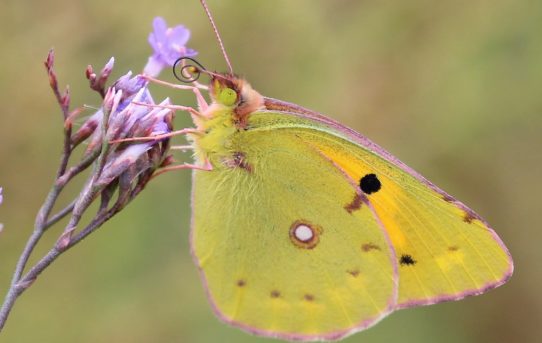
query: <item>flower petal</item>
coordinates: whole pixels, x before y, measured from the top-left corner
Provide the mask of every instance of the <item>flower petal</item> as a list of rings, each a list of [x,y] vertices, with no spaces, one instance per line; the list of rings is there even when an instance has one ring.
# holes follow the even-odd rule
[[[160,55],[155,54],[150,57],[149,58],[147,63],[144,68],[143,73],[146,75],[153,77],[157,77],[163,69],[167,67],[167,63],[162,59],[161,60]]]
[[[155,17],[153,21],[153,33],[155,36],[157,42],[165,41],[167,37],[166,34],[167,28],[167,24],[164,18],[160,17]]]
[[[175,27],[168,30],[167,32],[168,40],[170,44],[176,44],[182,46],[184,46],[188,41],[190,37],[190,30],[183,26],[184,25],[180,25]]]

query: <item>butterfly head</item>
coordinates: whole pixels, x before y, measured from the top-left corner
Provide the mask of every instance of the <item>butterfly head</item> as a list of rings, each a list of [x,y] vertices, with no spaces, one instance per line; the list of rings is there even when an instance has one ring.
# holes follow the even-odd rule
[[[264,98],[255,90],[251,86],[246,80],[231,73],[222,73],[212,72],[206,69],[197,61],[189,57],[181,57],[173,64],[173,72],[176,78],[181,81],[187,83],[196,82],[202,73],[210,77],[210,81],[208,90],[212,101],[212,107],[213,111],[218,108],[227,109],[231,111],[235,114],[235,121],[239,123],[246,123],[247,116],[252,112],[264,108]]]
[[[241,98],[241,92],[243,85],[243,80],[231,75],[223,74],[215,74],[213,73],[209,87],[209,93],[213,102],[229,107],[234,107],[240,102]]]
[[[244,117],[253,112],[263,107],[264,105],[263,97],[255,90],[251,86],[247,81],[242,78],[228,74],[213,74],[210,82],[209,91],[210,96],[213,102],[233,109],[239,117]]]

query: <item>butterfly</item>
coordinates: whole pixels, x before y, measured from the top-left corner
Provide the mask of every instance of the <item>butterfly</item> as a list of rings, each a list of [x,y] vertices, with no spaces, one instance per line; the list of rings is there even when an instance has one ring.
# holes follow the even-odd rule
[[[261,95],[245,80],[232,74],[208,72],[199,66],[190,65],[189,70],[207,73],[211,78],[208,89],[211,103],[200,107],[200,115],[193,117],[197,129],[188,135],[196,158],[193,170],[191,248],[214,312],[224,321],[254,334],[290,340],[336,340],[371,326],[395,310],[459,299],[483,293],[506,282],[514,272],[512,258],[502,241],[482,218],[383,149],[360,134],[323,115],[297,105]]]

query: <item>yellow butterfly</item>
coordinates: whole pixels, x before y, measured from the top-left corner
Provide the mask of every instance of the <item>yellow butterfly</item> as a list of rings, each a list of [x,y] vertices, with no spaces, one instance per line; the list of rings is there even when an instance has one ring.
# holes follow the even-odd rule
[[[196,160],[193,173],[191,244],[193,255],[203,278],[213,310],[224,321],[255,334],[293,340],[336,340],[371,326],[396,309],[454,300],[481,293],[507,282],[513,271],[512,259],[503,243],[482,218],[387,152],[358,133],[322,115],[294,104],[262,96],[244,80],[230,73],[220,74],[207,72],[211,76],[209,91],[212,103],[199,109],[202,115],[194,116],[196,131],[189,134]],[[202,68],[191,66],[191,71],[206,72]]]

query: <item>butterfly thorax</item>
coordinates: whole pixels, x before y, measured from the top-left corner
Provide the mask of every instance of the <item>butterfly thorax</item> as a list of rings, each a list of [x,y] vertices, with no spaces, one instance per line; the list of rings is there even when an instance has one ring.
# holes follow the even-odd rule
[[[208,161],[215,167],[228,166],[228,161],[235,160],[242,152],[236,143],[236,136],[247,130],[250,114],[264,107],[263,97],[256,91],[243,79],[228,75],[217,75],[210,81],[209,92],[212,102],[207,109],[202,112],[203,116],[195,120],[196,127],[204,133],[193,137],[193,143],[197,160],[201,162]]]

